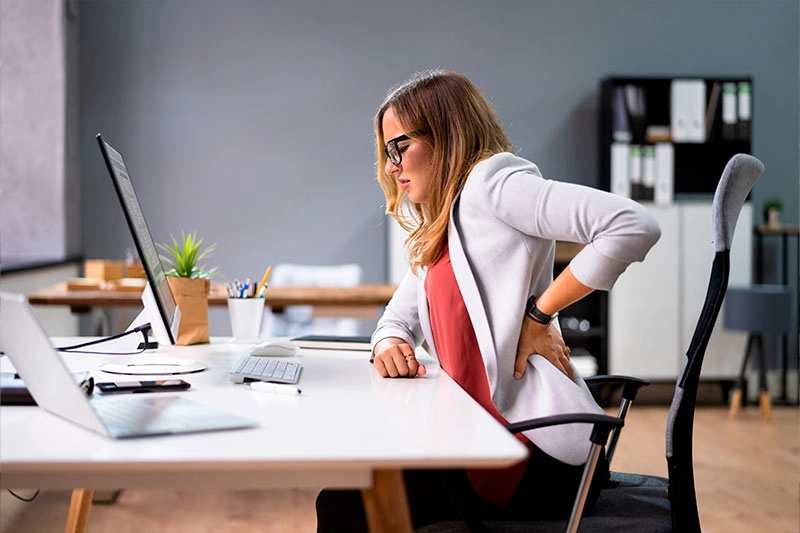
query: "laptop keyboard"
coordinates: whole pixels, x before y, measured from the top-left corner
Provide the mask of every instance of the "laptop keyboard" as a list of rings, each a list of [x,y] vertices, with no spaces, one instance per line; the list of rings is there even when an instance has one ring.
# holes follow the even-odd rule
[[[132,434],[141,433],[152,434],[180,432],[189,428],[194,421],[184,416],[180,408],[182,403],[190,403],[174,397],[144,397],[137,395],[105,398],[99,399],[92,402],[93,407],[112,434]]]
[[[265,381],[280,383],[294,384],[298,382],[302,366],[299,362],[286,360],[281,358],[273,358],[258,356],[244,355],[233,365],[229,372],[230,381],[241,383],[246,379]]]

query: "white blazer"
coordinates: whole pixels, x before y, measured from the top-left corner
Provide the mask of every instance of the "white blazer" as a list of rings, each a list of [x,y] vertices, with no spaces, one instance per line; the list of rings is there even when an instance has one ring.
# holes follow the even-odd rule
[[[541,293],[552,283],[555,241],[559,240],[586,244],[570,263],[572,272],[582,283],[595,289],[608,290],[631,262],[641,261],[660,236],[658,224],[649,212],[634,201],[589,187],[544,179],[533,163],[509,153],[500,153],[477,164],[469,176],[462,191],[452,205],[448,235],[452,266],[476,334],[489,384],[492,400],[500,413],[510,422],[547,415],[579,412],[602,413],[579,374],[574,383],[538,354],[531,354],[524,377],[520,381],[513,378],[516,352],[528,295]],[[430,322],[424,284],[426,268],[405,276],[381,318],[372,337],[373,344],[386,337],[399,337],[414,347],[426,340],[430,354],[438,359]],[[588,438],[591,427],[585,423],[527,431],[526,436],[552,457],[573,465],[585,462],[590,445]]]

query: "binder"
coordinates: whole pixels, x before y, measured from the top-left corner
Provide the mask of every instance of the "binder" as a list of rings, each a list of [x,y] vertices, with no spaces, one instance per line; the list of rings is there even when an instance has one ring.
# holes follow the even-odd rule
[[[610,176],[610,191],[615,194],[629,198],[631,197],[631,188],[628,174],[629,158],[629,145],[626,143],[616,142],[611,144],[611,152],[610,165],[611,169]]]
[[[715,138],[718,127],[721,89],[721,83],[718,81],[714,81],[712,86],[706,111],[705,122],[706,132],[705,136],[707,141],[708,140]]]
[[[674,146],[670,143],[656,143],[654,149],[654,171],[655,175],[654,198],[655,204],[664,206],[669,205],[673,202],[674,190]]]
[[[642,175],[641,200],[647,201],[651,201],[654,199],[655,177],[655,150],[654,145],[649,144],[642,147]]]
[[[700,143],[705,142],[706,136],[705,116],[706,112],[706,82],[701,79],[677,79],[672,81],[670,94],[671,108],[671,125],[673,129],[672,137],[674,142],[683,142]]]
[[[746,81],[738,82],[737,99],[737,110],[738,114],[736,126],[736,139],[746,141],[750,139],[751,129],[751,88],[750,83]]]
[[[631,142],[636,143],[644,142],[646,127],[646,100],[644,88],[640,86],[629,84],[624,87],[625,102],[627,107],[629,123],[631,134]]]
[[[688,132],[688,142],[701,143],[705,142],[706,138],[705,113],[706,115],[706,84],[704,80],[689,80],[685,82],[685,109],[687,114]]]
[[[732,82],[725,82],[722,87],[722,130],[721,132],[723,140],[735,140],[738,116],[737,103],[737,93],[736,84]]]
[[[632,144],[629,150],[629,163],[628,170],[630,185],[630,197],[635,200],[639,200],[642,199],[642,150],[641,146]]]
[[[687,142],[689,138],[689,129],[687,111],[685,81],[676,79],[671,82],[670,93],[670,122],[672,138],[674,142]]]
[[[618,86],[613,89],[611,104],[612,120],[612,140],[615,142],[630,142],[632,138],[628,116],[628,110],[625,102],[624,87]]]

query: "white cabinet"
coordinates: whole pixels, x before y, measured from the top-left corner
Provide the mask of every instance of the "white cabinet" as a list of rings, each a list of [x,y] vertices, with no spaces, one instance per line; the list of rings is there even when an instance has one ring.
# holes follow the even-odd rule
[[[711,202],[696,201],[663,207],[647,204],[661,226],[662,235],[643,263],[635,263],[622,275],[609,293],[609,373],[630,375],[655,380],[674,380],[679,372],[705,298],[714,252],[711,212]],[[747,336],[743,333],[726,331],[722,328],[723,318],[721,312],[709,343],[701,377],[705,379],[733,378],[737,375]],[[740,215],[732,247],[730,285],[748,285],[751,279],[752,233],[752,207],[746,203]]]
[[[64,263],[59,265],[8,272],[3,272],[0,287],[3,291],[24,294],[28,294],[80,275],[81,267],[80,263]],[[34,306],[34,312],[48,336],[77,336],[79,332],[79,317],[71,311],[69,307],[61,306]]]

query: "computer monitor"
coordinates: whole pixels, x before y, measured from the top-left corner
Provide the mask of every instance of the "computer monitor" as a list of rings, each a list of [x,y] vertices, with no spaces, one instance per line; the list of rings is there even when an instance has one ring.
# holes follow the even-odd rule
[[[102,154],[119,199],[139,255],[145,270],[148,282],[142,295],[144,310],[130,327],[134,327],[149,321],[154,335],[160,344],[174,344],[177,337],[180,320],[180,311],[175,301],[155,245],[148,228],[122,155],[102,138],[101,133],[96,136]]]

